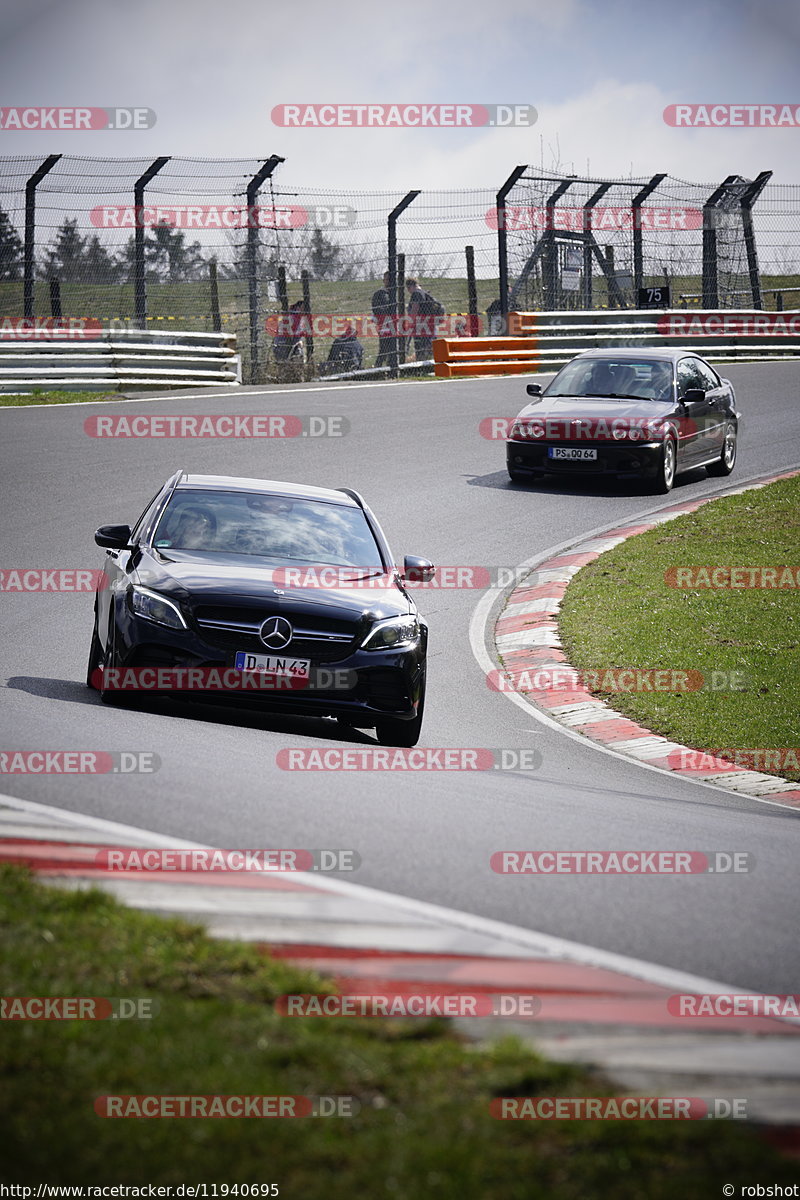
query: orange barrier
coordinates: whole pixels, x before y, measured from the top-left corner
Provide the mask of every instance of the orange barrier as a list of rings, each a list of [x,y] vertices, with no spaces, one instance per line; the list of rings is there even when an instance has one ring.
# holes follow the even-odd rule
[[[537,313],[531,312],[508,312],[508,332],[510,337],[531,336],[537,332]]]
[[[434,372],[436,377],[443,378],[476,375],[495,375],[528,373],[536,370],[539,364],[537,341],[530,337],[495,337],[482,338],[437,339],[433,341]]]

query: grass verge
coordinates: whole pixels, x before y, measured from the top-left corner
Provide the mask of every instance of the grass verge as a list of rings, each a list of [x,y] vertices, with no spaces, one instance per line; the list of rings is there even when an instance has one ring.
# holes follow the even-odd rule
[[[701,671],[705,681],[702,690],[679,692],[600,693],[614,708],[665,737],[701,750],[798,748],[797,681],[800,676],[800,596],[798,588],[668,587],[665,573],[680,567],[767,567],[800,565],[800,475],[759,489],[715,500],[690,513],[627,540],[583,568],[570,582],[559,615],[560,633],[568,659],[576,668],[591,670],[619,667],[664,668]],[[792,780],[800,780],[791,756],[760,768]],[[710,690],[711,680],[730,682],[735,672],[741,673],[742,690]]]
[[[37,391],[27,393],[0,395],[0,407],[32,406],[45,404],[49,405],[83,403],[96,403],[100,401],[122,400],[126,397],[121,393],[89,391]]]
[[[312,975],[264,956],[252,945],[210,940],[195,926],[125,909],[99,890],[73,892],[42,886],[19,867],[0,868],[2,991],[5,996],[150,996],[160,1003],[152,1021],[62,1022],[0,1022],[0,1119],[4,1133],[3,1176],[8,1182],[78,1184],[279,1183],[281,1196],[325,1200],[349,1197],[434,1197],[446,1200],[542,1200],[546,1197],[698,1198],[716,1194],[725,1178],[741,1184],[788,1177],[789,1165],[752,1130],[736,1122],[496,1122],[487,1111],[493,1096],[604,1095],[603,1083],[568,1066],[549,1064],[512,1039],[485,1048],[460,1042],[442,1021],[279,1017],[272,1003],[282,993],[330,990]],[[356,1096],[362,1110],[353,1118],[282,1120],[102,1119],[93,1113],[93,1100],[102,1094],[340,1094]]]

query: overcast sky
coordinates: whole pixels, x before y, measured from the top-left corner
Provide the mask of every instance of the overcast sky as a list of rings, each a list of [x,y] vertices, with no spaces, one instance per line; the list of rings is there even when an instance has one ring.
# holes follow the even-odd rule
[[[285,155],[280,180],[310,187],[347,186],[366,190],[499,186],[517,163],[534,163],[592,176],[667,173],[686,179],[715,181],[732,172],[750,177],[765,169],[773,169],[776,182],[798,182],[800,128],[678,129],[666,125],[662,110],[672,103],[799,103],[800,4],[795,0],[413,0],[394,5],[383,0],[299,0],[287,5],[270,0],[0,0],[4,20],[0,51],[0,105],[141,106],[156,110],[156,125],[143,131],[0,132],[0,154],[251,156]],[[270,115],[278,103],[529,103],[539,112],[533,128],[480,129],[278,128]]]

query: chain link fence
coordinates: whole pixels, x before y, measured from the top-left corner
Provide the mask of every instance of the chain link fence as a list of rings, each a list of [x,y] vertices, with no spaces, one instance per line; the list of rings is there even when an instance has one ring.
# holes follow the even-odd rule
[[[445,308],[447,332],[486,332],[502,329],[502,310],[635,307],[640,287],[670,287],[672,306],[792,308],[799,293],[800,186],[733,177],[706,185],[672,178],[593,180],[518,168],[500,205],[496,187],[413,193],[289,187],[279,159],[97,158],[27,156],[0,159],[0,329],[22,320],[82,321],[110,328],[234,332],[242,354],[246,382],[309,377],[323,372],[332,345],[348,320],[363,347],[363,367],[371,367],[379,350],[379,328],[372,319],[372,300],[388,264],[389,215],[406,203],[396,222],[397,319],[401,322],[409,292],[402,279],[412,277]],[[398,334],[396,341],[400,360],[414,357],[414,340]],[[500,294],[504,254],[507,294]],[[306,320],[287,327],[291,312]]]

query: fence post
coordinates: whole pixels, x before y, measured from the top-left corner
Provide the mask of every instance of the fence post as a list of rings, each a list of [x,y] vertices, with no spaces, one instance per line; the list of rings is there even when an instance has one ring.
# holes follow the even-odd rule
[[[25,197],[24,275],[23,292],[23,314],[25,318],[32,318],[34,314],[35,230],[35,209],[36,189],[39,183],[63,156],[59,154],[49,156],[26,182]]]
[[[702,306],[707,309],[719,308],[716,220],[716,206],[725,193],[729,185],[739,178],[735,175],[729,175],[708,198],[703,207],[702,260]]]
[[[741,213],[748,265],[753,308],[763,309],[763,301],[757,255],[755,236],[752,217],[752,206],[773,174],[771,171],[764,171],[752,182],[740,199]]]
[[[469,317],[468,322],[468,335],[472,337],[479,336],[477,293],[474,258],[474,247],[468,244],[465,248],[467,278],[468,308]]]
[[[496,195],[496,206],[498,241],[498,253],[500,314],[502,321],[502,332],[506,333],[508,326],[508,307],[509,301],[506,208],[507,196],[528,167],[528,164],[521,164],[515,168]]]
[[[552,312],[556,309],[559,296],[557,285],[558,265],[558,250],[555,234],[555,227],[554,216],[556,203],[572,185],[574,178],[570,178],[559,185],[546,201],[546,223],[545,235],[547,239],[547,243],[543,259],[543,286],[545,309]]]
[[[216,258],[212,258],[209,263],[210,307],[211,305],[212,328],[214,332],[222,332],[222,324],[219,303],[217,262]]]
[[[644,201],[660,184],[666,177],[666,173],[655,174],[651,179],[633,198],[631,202],[632,216],[634,276],[634,293],[638,299],[638,291],[643,285],[643,253],[641,219],[641,207]]]
[[[50,301],[51,315],[54,320],[63,321],[63,314],[61,302],[60,286],[60,282],[58,278],[53,278],[49,280]]]
[[[279,264],[277,274],[277,283],[278,297],[281,308],[284,315],[288,314],[289,309],[285,266]]]
[[[391,354],[390,363],[390,378],[398,378],[398,366],[400,349],[397,265],[397,248],[396,227],[398,218],[420,193],[420,190],[414,190],[407,193],[403,199],[388,216],[387,222],[388,257],[390,280],[389,290],[392,298],[392,305],[394,317],[396,324],[395,329],[394,348]]]
[[[594,207],[606,192],[613,186],[611,180],[601,184],[583,206],[582,228],[583,246],[583,299],[585,309],[592,308],[593,292],[592,269],[592,239],[591,214]]]
[[[263,163],[259,170],[248,183],[246,191],[247,222],[246,265],[248,280],[248,297],[250,341],[250,383],[258,382],[259,336],[258,285],[257,271],[258,265],[259,224],[256,208],[257,195],[263,181],[272,175],[277,165],[285,161],[282,157],[274,155]]]
[[[311,316],[310,279],[309,272],[303,268],[301,275],[304,309],[306,315]],[[308,326],[309,332],[305,335],[306,357],[307,365],[313,366],[314,350],[313,323],[309,320]]]
[[[156,159],[142,176],[134,184],[134,212],[135,216],[134,235],[134,325],[141,329],[146,329],[147,309],[145,264],[145,228],[142,218],[142,212],[144,200],[144,189],[151,180],[170,160],[170,156],[163,156]]]
[[[396,333],[398,335],[402,319],[405,314],[405,255],[402,251],[397,256],[397,277],[398,281],[396,313],[397,318]],[[401,334],[396,344],[398,353],[398,364],[405,364],[406,350],[407,340],[405,334]]]

